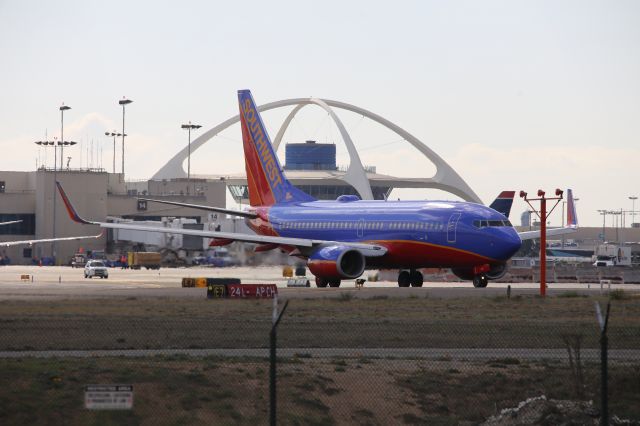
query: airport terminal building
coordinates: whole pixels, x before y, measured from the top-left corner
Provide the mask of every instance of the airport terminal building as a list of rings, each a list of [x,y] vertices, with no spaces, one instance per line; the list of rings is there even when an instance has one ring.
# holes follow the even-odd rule
[[[59,237],[100,234],[101,230],[98,226],[80,225],[71,221],[55,186],[55,178],[61,183],[79,213],[87,219],[102,221],[117,218],[158,221],[165,217],[191,217],[202,223],[209,220],[208,216],[197,211],[151,203],[139,202],[134,193],[128,192],[122,174],[114,174],[99,170],[68,170],[56,171],[42,168],[34,172],[20,172],[0,171],[0,221],[23,220],[19,223],[0,227],[0,242]],[[104,235],[98,239],[59,242],[7,247],[3,247],[0,252],[3,259],[9,258],[12,264],[29,264],[54,255],[54,249],[58,264],[66,264],[77,250],[111,250],[118,237],[114,233],[105,231]],[[151,181],[147,183],[149,195],[198,204],[225,205],[226,185],[222,180],[200,182],[198,195],[180,195],[186,189],[186,182],[176,181]]]

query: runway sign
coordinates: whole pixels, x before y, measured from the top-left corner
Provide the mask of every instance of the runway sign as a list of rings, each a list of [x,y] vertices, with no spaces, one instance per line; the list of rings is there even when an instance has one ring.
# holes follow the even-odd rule
[[[226,297],[231,298],[273,298],[277,293],[277,286],[274,284],[239,284],[237,285],[227,285],[227,292]]]
[[[115,385],[89,385],[85,386],[85,408],[92,410],[127,410],[132,409],[133,403],[133,385],[126,385],[119,384]]]

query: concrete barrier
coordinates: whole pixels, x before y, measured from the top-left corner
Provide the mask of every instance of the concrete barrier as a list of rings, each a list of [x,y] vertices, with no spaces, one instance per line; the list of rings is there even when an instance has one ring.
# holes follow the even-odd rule
[[[634,269],[625,269],[623,273],[623,279],[625,284],[640,284],[640,269],[636,268],[632,268]]]
[[[555,271],[556,279],[558,283],[574,283],[578,282],[576,266],[574,265],[555,265]]]
[[[600,279],[599,271],[596,268],[589,264],[590,265],[579,265],[576,269],[576,273],[577,281],[581,283],[599,283]]]
[[[604,267],[606,268],[601,268],[600,277],[601,280],[609,280],[613,283],[623,283],[624,271],[618,268],[614,267]]]

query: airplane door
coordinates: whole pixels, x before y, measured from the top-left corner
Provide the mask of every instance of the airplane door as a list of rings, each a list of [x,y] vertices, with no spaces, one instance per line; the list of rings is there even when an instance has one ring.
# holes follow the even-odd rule
[[[456,234],[457,224],[461,215],[461,213],[453,213],[450,217],[447,228],[447,241],[450,243],[456,243]]]
[[[357,236],[360,238],[362,238],[364,233],[364,219],[360,219],[357,226]]]

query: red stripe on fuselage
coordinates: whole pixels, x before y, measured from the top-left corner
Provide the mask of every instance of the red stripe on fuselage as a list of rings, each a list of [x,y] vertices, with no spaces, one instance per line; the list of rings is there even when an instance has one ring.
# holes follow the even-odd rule
[[[487,263],[501,263],[494,259],[471,252],[451,247],[413,241],[399,241],[368,241],[368,243],[385,246],[388,251],[383,257],[367,258],[367,266],[394,268],[413,268],[436,267],[457,267],[472,266]]]

